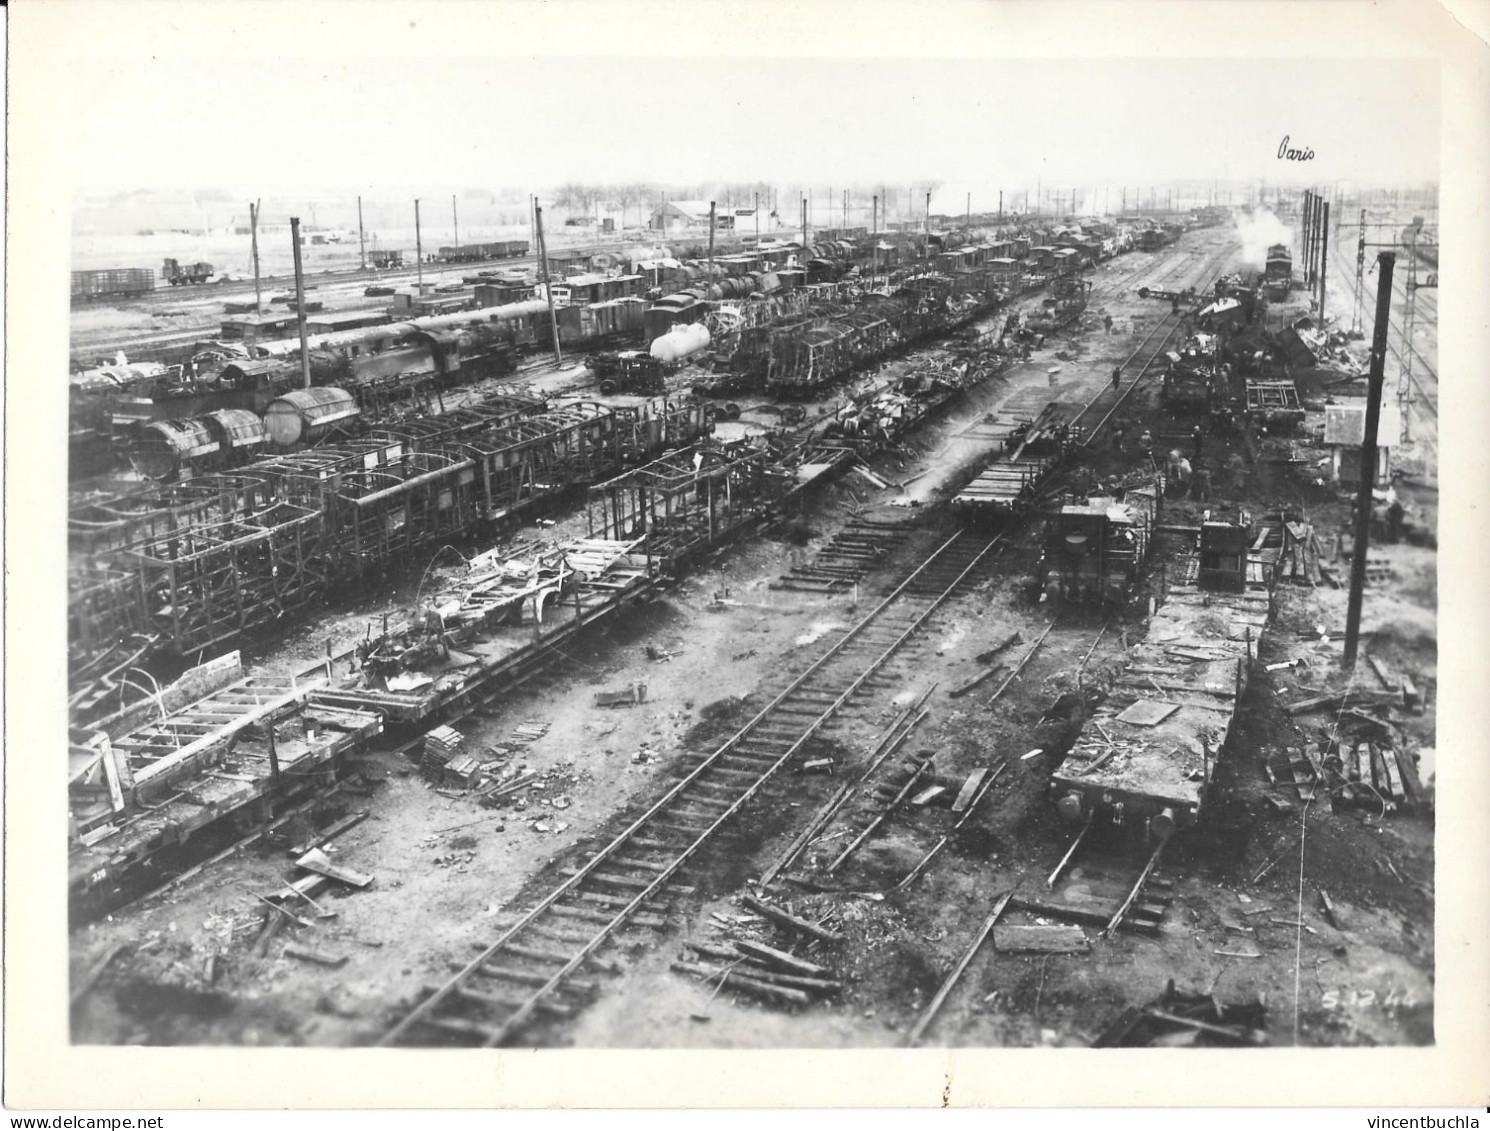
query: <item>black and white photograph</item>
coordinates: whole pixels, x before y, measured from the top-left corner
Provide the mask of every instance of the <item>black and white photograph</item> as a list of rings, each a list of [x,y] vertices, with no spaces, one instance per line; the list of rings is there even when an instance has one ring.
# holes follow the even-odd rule
[[[1485,484],[1474,354],[1448,340],[1484,310],[1453,287],[1480,269],[1453,217],[1485,183],[1453,162],[1478,146],[1455,135],[1436,5],[1424,5],[1423,40],[1390,52],[1391,17],[1339,53],[1181,36],[1144,51],[1142,36],[1184,6],[1089,4],[1082,29],[1019,4],[923,11],[913,39],[799,36],[785,7],[369,6],[377,51],[344,6],[168,4],[139,10],[36,0],[16,13],[78,37],[58,43],[42,274],[8,273],[13,343],[17,288],[58,326],[11,376],[7,498],[29,490],[18,442],[48,453],[36,547],[55,611],[29,630],[45,653],[25,723],[39,738],[7,800],[43,826],[47,857],[6,856],[56,911],[39,941],[61,982],[47,1026],[68,1049],[322,1050],[420,1049],[432,1070],[459,1050],[1166,1050],[1177,1076],[1204,1050],[1448,1050],[1443,1011],[1478,983],[1445,981],[1439,959],[1477,919],[1439,905],[1445,862],[1483,900],[1483,793],[1482,727],[1441,732],[1441,696],[1483,719],[1477,654],[1441,655],[1440,619],[1463,641],[1484,562],[1444,561],[1483,542],[1462,508]],[[992,36],[1026,17],[1086,45]],[[1484,1066],[1440,1092],[1446,1102],[1483,1102]],[[17,437],[21,379],[49,422]],[[532,22],[521,41],[495,35],[505,13]],[[29,602],[11,577],[8,621]],[[8,670],[29,664],[12,628]]]

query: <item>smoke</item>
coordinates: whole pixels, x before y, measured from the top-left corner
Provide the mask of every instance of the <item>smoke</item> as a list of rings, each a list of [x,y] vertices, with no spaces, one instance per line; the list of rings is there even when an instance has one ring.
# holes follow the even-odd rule
[[[1250,217],[1240,216],[1236,226],[1242,245],[1242,260],[1244,264],[1261,269],[1264,265],[1268,248],[1276,243],[1291,246],[1293,231],[1270,211],[1259,210]]]

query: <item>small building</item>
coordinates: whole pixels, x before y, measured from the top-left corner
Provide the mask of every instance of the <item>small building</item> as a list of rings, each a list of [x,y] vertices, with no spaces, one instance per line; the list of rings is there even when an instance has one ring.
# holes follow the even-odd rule
[[[253,342],[276,340],[294,335],[297,331],[297,319],[294,313],[268,313],[264,314],[245,314],[223,319],[220,325],[220,335],[223,340]]]
[[[361,309],[341,312],[319,313],[307,318],[306,327],[308,334],[325,334],[357,329],[386,324],[391,320],[385,309]]]
[[[474,295],[477,306],[482,308],[506,305],[532,298],[535,292],[534,286],[526,281],[494,279],[475,285]]]
[[[374,250],[368,253],[368,261],[376,269],[400,268],[404,266],[404,252],[400,250]]]
[[[668,201],[652,212],[649,227],[656,230],[679,229],[708,231],[711,204],[707,201]],[[755,209],[728,208],[716,202],[715,209],[715,227],[716,231],[755,230]]]
[[[1365,433],[1366,401],[1362,399],[1326,405],[1324,442],[1330,451],[1332,479],[1350,483],[1358,481],[1360,473],[1360,452]],[[1378,484],[1387,484],[1390,472],[1390,452],[1401,437],[1401,415],[1396,403],[1383,403],[1378,426],[1376,480]]]

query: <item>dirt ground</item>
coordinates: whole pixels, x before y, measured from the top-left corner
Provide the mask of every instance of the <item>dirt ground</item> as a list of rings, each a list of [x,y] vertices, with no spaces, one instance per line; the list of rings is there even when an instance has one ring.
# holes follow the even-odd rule
[[[459,723],[469,746],[513,746],[512,763],[541,776],[519,805],[493,811],[432,788],[404,757],[385,752],[369,758],[369,817],[326,849],[335,860],[376,877],[368,889],[318,897],[330,917],[291,932],[294,942],[349,959],[337,970],[251,949],[266,894],[292,873],[283,850],[235,855],[172,892],[75,931],[69,945],[75,977],[114,944],[130,946],[74,1013],[75,1040],[100,1043],[352,1045],[373,1041],[415,1000],[547,889],[587,846],[598,847],[684,770],[689,752],[708,752],[861,614],[867,601],[954,527],[944,502],[981,459],[950,441],[951,432],[1056,372],[1058,394],[1084,403],[1164,311],[1132,293],[1138,284],[1226,245],[1231,233],[1218,229],[1193,234],[1170,252],[1123,257],[1099,269],[1085,329],[989,384],[874,465],[899,480],[930,468],[909,509],[901,491],[843,480],[767,537],[737,547],[654,603],[584,639],[552,676],[518,691],[497,711]],[[697,893],[674,901],[665,931],[629,930],[600,954],[618,966],[574,1022],[532,1033],[536,1043],[618,1047],[844,1047],[900,1044],[1002,891],[1040,888],[1071,837],[1044,796],[1055,758],[1021,759],[1028,750],[1070,743],[1075,722],[1043,717],[1077,686],[1098,686],[1142,624],[1131,616],[1112,623],[1081,668],[1106,616],[1068,609],[1010,689],[990,708],[992,685],[957,700],[946,694],[979,668],[974,658],[1010,628],[1032,641],[1051,619],[1027,585],[1038,539],[1033,526],[1011,540],[994,575],[952,601],[819,741],[842,773],[865,756],[900,710],[930,688],[929,715],[899,753],[931,752],[936,778],[958,784],[972,769],[1009,762],[976,814],[908,891],[890,890],[951,826],[946,809],[907,807],[884,823],[821,893],[777,880],[771,898],[844,933],[844,945],[801,950],[834,971],[844,989],[829,1002],[784,1009],[670,970],[686,943],[750,936],[781,947],[790,941],[738,902],[843,780],[842,775],[788,775],[685,876]],[[1264,664],[1303,656],[1309,665],[1256,674],[1207,825],[1167,849],[1159,874],[1173,898],[1158,937],[1094,938],[1087,954],[1019,955],[981,949],[923,1043],[962,1046],[1085,1045],[1124,1008],[1157,997],[1167,981],[1232,1002],[1265,1001],[1270,1044],[1431,1043],[1433,986],[1433,828],[1431,816],[1331,810],[1269,786],[1262,767],[1268,753],[1324,733],[1336,722],[1322,713],[1289,717],[1278,707],[1310,688],[1338,688],[1344,591],[1280,583],[1280,617],[1259,657]],[[1376,547],[1396,576],[1366,594],[1367,647],[1413,677],[1428,708],[1397,723],[1430,769],[1436,674],[1434,552],[1414,546]],[[915,521],[917,532],[853,594],[827,597],[770,589],[770,581],[812,556],[859,508]],[[1324,537],[1347,519],[1348,502],[1239,442],[1215,440],[1207,461],[1242,455],[1245,470],[1210,504],[1302,508]],[[363,633],[367,619],[409,600],[421,577],[319,617],[261,661],[265,668],[294,668]],[[1122,414],[1183,435],[1190,422],[1162,420],[1147,385]],[[593,692],[646,682],[646,702],[626,708],[595,707]],[[847,841],[847,820],[830,825],[806,851],[809,861],[834,856]],[[1134,456],[1101,441],[1085,461],[1101,474],[1131,465]],[[520,533],[558,536],[582,531],[582,515]],[[512,732],[529,719],[549,724],[542,737],[519,743]],[[1167,521],[1191,522],[1199,505],[1175,500]],[[1321,914],[1319,887],[1335,902],[1338,930]],[[1098,857],[1075,879],[1102,885]],[[1102,312],[1113,313],[1119,333],[1102,334]],[[459,567],[451,554],[426,573]]]

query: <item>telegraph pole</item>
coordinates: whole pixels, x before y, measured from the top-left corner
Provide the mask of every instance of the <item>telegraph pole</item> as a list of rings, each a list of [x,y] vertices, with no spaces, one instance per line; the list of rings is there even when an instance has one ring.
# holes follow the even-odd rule
[[[878,220],[879,196],[874,194],[872,205],[872,223],[870,235],[871,243],[872,261],[871,286],[877,281]]]
[[[255,314],[262,314],[262,309],[260,274],[260,265],[257,241],[258,204],[250,202],[251,232],[251,245],[255,287]]]
[[[1352,333],[1359,331],[1363,305],[1364,261],[1366,243],[1365,239],[1366,217],[1366,210],[1361,207],[1356,266],[1355,291],[1355,303],[1351,327]]]
[[[559,335],[552,293],[542,219],[542,210],[534,196],[534,221],[543,280],[548,309],[554,354],[556,363],[562,363]]]
[[[296,305],[302,387],[307,389],[311,387],[311,377],[309,364],[303,275],[299,228],[300,222],[298,217],[291,217],[290,223],[291,228],[296,289]]]
[[[708,257],[708,286],[712,287],[714,282],[714,252],[716,221],[716,207],[714,201],[710,201]]]
[[[357,198],[358,219],[359,227],[359,252],[361,269],[365,271],[367,266],[366,257],[365,238],[363,221],[362,200],[360,194]]]
[[[416,227],[416,288],[422,297],[422,242],[420,222],[420,201],[416,197],[414,204]]]
[[[1378,256],[1379,274],[1376,314],[1370,363],[1365,428],[1360,451],[1360,479],[1357,500],[1355,537],[1351,565],[1351,573],[1343,667],[1348,670],[1353,669],[1357,658],[1375,477],[1377,439],[1384,380],[1384,363],[1388,337],[1393,275],[1396,253],[1384,250]]]
[[[1319,285],[1318,289],[1319,303],[1320,327],[1322,331],[1325,311],[1327,267],[1329,240],[1329,220],[1331,207],[1329,201],[1325,201],[1322,207],[1320,254]]]
[[[457,199],[455,194],[452,194],[452,210],[454,229],[454,246],[458,248],[459,244],[458,213],[457,208]]]

